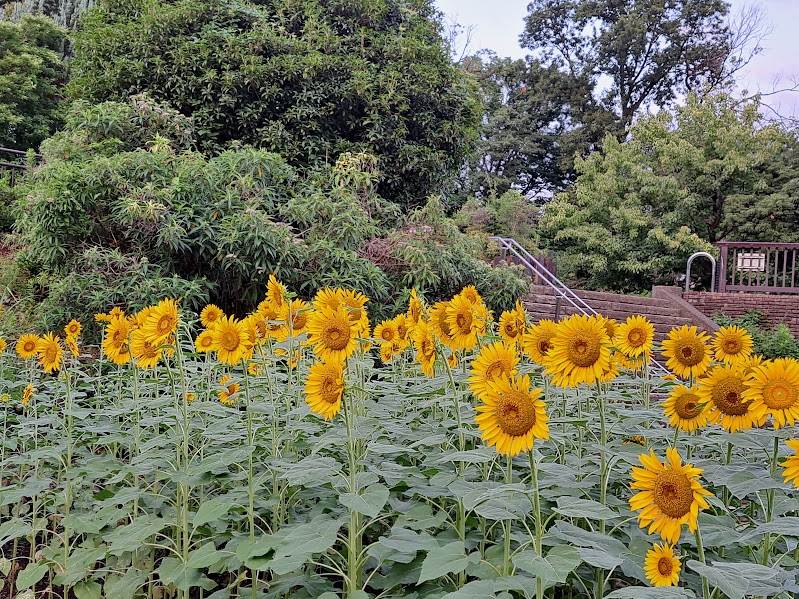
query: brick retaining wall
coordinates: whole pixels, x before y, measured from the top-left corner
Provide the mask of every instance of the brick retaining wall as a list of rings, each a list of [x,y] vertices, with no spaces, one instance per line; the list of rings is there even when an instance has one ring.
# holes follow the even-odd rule
[[[778,295],[743,293],[686,292],[682,295],[684,299],[706,315],[711,316],[721,313],[736,318],[743,315],[749,311],[758,310],[764,314],[768,325],[775,326],[779,323],[786,324],[794,335],[799,336],[799,295]]]

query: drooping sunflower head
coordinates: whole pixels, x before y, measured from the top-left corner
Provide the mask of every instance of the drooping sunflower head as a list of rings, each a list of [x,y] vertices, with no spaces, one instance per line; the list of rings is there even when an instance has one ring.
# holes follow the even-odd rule
[[[63,351],[59,343],[60,337],[56,336],[52,333],[48,333],[38,340],[36,348],[39,362],[47,373],[55,372],[59,370],[62,357]]]
[[[509,343],[517,343],[522,339],[526,332],[526,320],[524,311],[520,302],[517,302],[515,309],[511,311],[504,311],[500,317],[499,322],[499,334],[503,339]]]
[[[622,324],[618,326],[616,344],[617,348],[628,357],[648,356],[651,352],[654,341],[654,336],[655,332],[654,325],[642,316],[631,316]]]
[[[522,345],[525,353],[529,356],[532,361],[540,365],[543,365],[552,347],[552,340],[556,333],[557,325],[553,320],[544,319],[539,321],[537,325],[531,326],[527,334],[524,336]]]
[[[207,304],[200,313],[201,324],[208,329],[213,328],[216,322],[224,316],[224,312],[217,306],[213,304]]]
[[[775,430],[788,424],[793,425],[799,418],[799,361],[791,358],[780,358],[773,361],[769,361],[754,369],[751,375],[745,381],[748,388],[743,392],[743,399],[750,402],[750,408],[753,420],[757,422],[764,422],[769,416],[773,418]]]
[[[37,354],[37,344],[39,340],[38,336],[34,334],[25,334],[20,337],[15,345],[15,349],[20,358],[25,359],[31,358]]]
[[[695,386],[689,389],[682,385],[676,385],[662,406],[671,426],[683,431],[692,432],[707,425],[707,418],[703,413],[705,408]]]
[[[696,531],[698,510],[710,508],[704,496],[713,494],[701,487],[699,476],[703,470],[694,467],[690,464],[683,465],[676,449],[667,448],[667,462],[661,462],[655,455],[653,450],[648,454],[642,454],[639,458],[644,468],[632,467],[633,482],[631,488],[640,491],[628,500],[632,510],[639,511],[638,520],[641,528],[649,526],[649,533],[659,533],[664,541],[674,545],[679,539],[682,525],[687,522],[691,532]]]
[[[477,336],[476,319],[473,305],[466,296],[458,295],[451,300],[449,306],[446,311],[446,320],[452,339],[453,347],[458,349],[469,350],[473,348],[477,343]]]
[[[356,324],[350,320],[348,311],[343,306],[335,309],[323,306],[313,312],[308,324],[308,340],[313,346],[315,353],[324,359],[335,359],[342,360],[350,357],[357,347],[356,338],[358,331]]]
[[[80,323],[77,320],[73,319],[65,326],[65,332],[67,337],[77,338],[81,333],[82,328]]]
[[[178,311],[176,302],[170,298],[165,298],[150,312],[142,327],[147,340],[156,345],[160,344],[164,340],[168,337],[176,333],[178,321]]]
[[[23,408],[27,406],[33,396],[35,390],[32,384],[28,384],[25,388],[23,392],[22,398],[22,402]]]
[[[435,339],[431,328],[425,320],[420,320],[411,334],[416,354],[416,358],[419,362],[423,373],[428,376],[433,377],[434,365],[437,355]]]
[[[488,383],[503,378],[509,378],[516,375],[518,371],[516,367],[519,361],[519,357],[514,346],[500,341],[492,344],[484,346],[471,363],[470,378],[468,379],[472,393],[478,398],[489,391]]]
[[[78,357],[80,352],[79,353],[79,348],[75,339],[75,337],[67,336],[65,340],[65,344],[66,346],[74,357]]]
[[[488,391],[479,398],[484,404],[474,407],[479,414],[475,419],[484,441],[489,447],[494,446],[499,454],[510,456],[516,456],[522,451],[532,450],[535,439],[549,439],[548,419],[544,402],[539,399],[542,390],[531,388],[529,375],[510,378],[498,378],[488,383]]]
[[[423,306],[415,288],[410,291],[411,292],[408,309],[406,315],[411,327],[414,327],[422,317],[423,313]]]
[[[307,403],[312,411],[327,420],[331,419],[340,412],[344,386],[344,366],[342,361],[335,359],[322,360],[311,365],[306,380],[304,391]]]
[[[706,343],[709,338],[706,332],[697,333],[697,327],[684,325],[679,328],[675,328],[670,331],[667,338],[662,343],[663,355],[668,358],[666,366],[679,376],[686,378],[690,376],[698,377],[705,373],[711,364],[711,352]]]
[[[785,483],[792,483],[795,487],[799,488],[799,439],[786,440],[786,444],[794,453],[787,458],[782,464],[784,480]]]
[[[675,556],[673,548],[666,543],[660,544],[655,543],[652,550],[647,551],[647,556],[645,562],[645,569],[648,579],[652,585],[656,587],[665,586],[676,586],[679,581],[679,573],[681,569],[681,563],[678,557]]]
[[[430,325],[434,333],[439,339],[443,343],[451,347],[454,347],[453,332],[448,321],[448,310],[450,306],[450,302],[438,302],[432,306],[430,313]]]
[[[715,357],[717,361],[721,361],[728,364],[747,357],[751,354],[754,343],[752,337],[745,329],[734,325],[727,327],[721,327],[714,337],[711,345],[715,351]]]
[[[698,394],[706,407],[705,414],[709,422],[713,424],[720,424],[726,431],[733,432],[750,429],[757,422],[751,410],[751,399],[744,397],[749,377],[745,375],[742,369],[734,365],[719,365],[709,370],[698,389]]]
[[[557,324],[555,336],[551,339],[552,347],[545,362],[547,372],[553,376],[553,382],[559,387],[572,387],[584,383],[592,383],[603,376],[610,368],[611,343],[601,320],[595,316],[573,315]]]
[[[229,375],[225,375],[219,382],[220,388],[216,390],[221,403],[228,406],[233,405],[238,397],[237,395],[240,390],[240,383],[236,382],[231,382],[233,378]]]
[[[285,287],[277,279],[274,274],[270,274],[268,279],[266,296],[268,301],[270,302],[276,311],[280,311],[286,301],[286,296]]]

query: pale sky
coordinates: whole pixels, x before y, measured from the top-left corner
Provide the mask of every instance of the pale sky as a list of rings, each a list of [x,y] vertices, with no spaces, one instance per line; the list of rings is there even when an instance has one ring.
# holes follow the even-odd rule
[[[752,92],[767,92],[775,89],[775,78],[782,78],[776,89],[793,86],[791,78],[799,80],[799,34],[796,29],[799,24],[799,0],[758,0],[764,11],[773,31],[763,43],[764,51],[752,61],[744,72],[738,74],[739,86]],[[524,18],[527,13],[527,0],[435,0],[436,6],[449,18],[466,27],[473,26],[471,52],[484,48],[493,50],[500,56],[523,57],[530,52],[519,46],[519,36],[524,26]],[[799,91],[764,98],[764,102],[773,105],[783,115],[799,117]],[[737,13],[745,4],[751,4],[752,0],[730,0],[732,14]],[[769,117],[769,111],[764,109],[764,115]]]

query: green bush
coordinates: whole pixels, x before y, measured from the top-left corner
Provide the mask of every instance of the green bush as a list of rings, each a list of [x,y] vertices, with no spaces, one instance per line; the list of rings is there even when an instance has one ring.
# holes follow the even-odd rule
[[[124,103],[108,102],[93,106],[81,101],[68,111],[65,129],[41,145],[46,161],[32,170],[15,204],[16,228],[25,247],[20,264],[33,273],[57,273],[57,282],[39,311],[44,323],[91,312],[108,303],[125,303],[131,307],[161,299],[168,289],[194,306],[201,301],[212,300],[228,311],[242,313],[254,307],[271,272],[307,299],[321,287],[341,285],[357,289],[373,299],[369,306],[374,317],[390,314],[413,286],[429,298],[450,296],[465,285],[475,284],[491,308],[513,304],[528,288],[519,269],[493,269],[485,262],[486,239],[461,233],[444,212],[438,197],[406,215],[377,193],[379,177],[376,158],[366,153],[343,153],[333,165],[298,173],[276,154],[239,145],[210,158],[195,150],[194,122],[143,95]]]
[[[737,319],[723,314],[718,315],[713,318],[720,326],[727,326],[736,325],[745,329],[752,335],[754,343],[753,351],[767,359],[789,357],[799,359],[799,341],[785,324],[780,323],[774,329],[764,328],[765,315],[759,311],[750,311]]]

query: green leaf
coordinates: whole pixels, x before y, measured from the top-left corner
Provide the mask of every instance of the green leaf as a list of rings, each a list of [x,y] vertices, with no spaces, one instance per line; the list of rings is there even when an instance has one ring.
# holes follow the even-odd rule
[[[494,582],[490,580],[477,580],[467,584],[459,590],[442,595],[441,599],[487,599],[495,597],[494,590]]]
[[[200,526],[218,519],[227,513],[231,506],[230,499],[216,497],[203,502],[195,514],[192,520],[192,524],[196,527]]]
[[[304,564],[312,554],[325,552],[336,543],[338,531],[341,526],[340,522],[326,518],[316,518],[310,522],[292,528],[276,548],[274,557],[266,565],[276,573],[281,575],[294,571]]]
[[[716,587],[731,599],[743,599],[746,595],[749,586],[745,577],[734,571],[725,571],[713,566],[703,564],[695,560],[688,560],[686,566],[706,578],[711,585]]]
[[[541,557],[533,551],[525,551],[514,556],[512,560],[515,565],[522,570],[547,581],[565,583],[570,572],[574,570],[582,561],[580,554],[576,548],[566,545],[557,545],[550,550],[546,557]]]
[[[48,571],[47,565],[30,562],[24,570],[20,571],[17,577],[16,584],[17,590],[23,590],[34,585],[42,579]]]
[[[102,599],[102,588],[100,584],[94,581],[77,582],[72,588],[77,599]]]
[[[618,517],[618,514],[609,508],[596,501],[569,497],[559,497],[557,500],[558,507],[553,509],[553,511],[567,517],[578,518],[584,518],[598,520],[607,520]]]
[[[106,597],[117,599],[132,599],[140,587],[144,584],[147,579],[147,574],[134,568],[130,568],[121,576],[113,575],[109,575],[104,582],[103,589]]]
[[[210,541],[199,548],[190,552],[186,567],[201,569],[208,568],[225,556],[223,552],[216,550],[214,542]]]
[[[146,539],[163,529],[166,523],[160,518],[154,517],[143,517],[138,520],[130,524],[117,527],[111,532],[104,536],[104,540],[110,544],[109,550],[109,554],[118,556],[128,551],[134,551],[143,545]]]
[[[581,559],[592,566],[608,570],[611,570],[622,564],[623,560],[621,557],[610,554],[600,549],[580,547],[578,549]]]
[[[342,493],[338,500],[345,506],[355,511],[368,517],[373,518],[379,515],[389,496],[389,488],[382,484],[378,483],[367,486],[361,493]]]
[[[632,586],[617,590],[605,595],[605,599],[676,599],[695,598],[694,594],[682,588],[662,587],[638,587]]]
[[[330,482],[334,479],[335,473],[341,469],[341,465],[333,458],[317,456],[308,456],[297,463],[290,465],[287,471],[283,476],[292,486],[302,486],[310,484],[317,485],[323,485]]]
[[[167,585],[173,582],[179,590],[187,591],[191,588],[196,587],[200,587],[208,591],[217,585],[208,578],[198,569],[188,567],[187,564],[176,558],[169,557],[163,559],[157,571],[160,577],[162,584]]]
[[[435,579],[450,573],[463,571],[469,563],[478,563],[480,558],[479,554],[475,552],[468,556],[466,555],[464,545],[461,541],[454,541],[439,548],[429,551],[422,564],[421,571],[419,575],[418,584],[426,581]]]
[[[30,525],[20,519],[10,519],[1,525],[0,526],[0,547],[4,546],[7,542],[28,534],[32,531]]]

